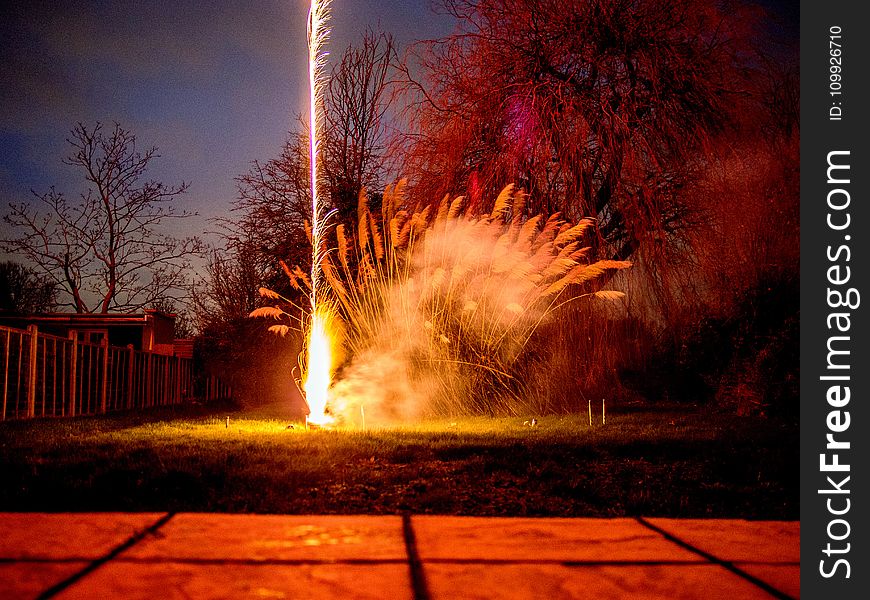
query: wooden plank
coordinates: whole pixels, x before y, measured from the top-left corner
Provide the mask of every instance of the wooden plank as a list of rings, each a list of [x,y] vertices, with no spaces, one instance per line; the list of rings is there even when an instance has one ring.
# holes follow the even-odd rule
[[[75,332],[70,332],[69,337],[71,341],[70,356],[69,400],[69,416],[76,416],[77,390],[78,344],[77,336]]]
[[[19,418],[21,395],[21,387],[22,363],[24,352],[23,341],[24,337],[24,333],[18,333],[18,358],[16,376],[15,418]]]
[[[114,357],[116,368],[114,383],[114,405],[116,409],[121,410],[124,408],[124,403],[126,396],[123,385],[126,374],[126,364],[124,360],[125,353],[120,348],[115,351]]]
[[[103,336],[101,347],[102,353],[100,391],[100,413],[104,415],[107,411],[108,387],[109,351],[108,338]],[[100,349],[96,350],[99,354]]]
[[[137,353],[136,358],[136,376],[138,380],[137,389],[136,407],[141,408],[144,404],[144,354]]]
[[[58,360],[57,351],[57,339],[52,339],[53,358],[52,363],[52,416],[57,416],[57,412],[56,408],[57,402],[57,364]]]
[[[3,386],[2,409],[2,420],[6,419],[7,406],[8,386],[9,364],[9,351],[11,340],[11,330],[7,329],[6,330],[5,358],[4,361],[4,379]]]
[[[61,343],[61,358],[60,362],[61,368],[61,374],[60,378],[61,388],[60,396],[61,400],[61,416],[66,416],[66,409],[67,383],[67,369],[66,365],[67,361],[67,344],[64,342]]]
[[[27,409],[26,418],[35,418],[36,385],[38,372],[37,368],[38,360],[38,330],[35,324],[28,326],[28,333],[30,334],[29,347],[28,377],[27,398]]]
[[[165,357],[163,363],[164,361],[163,394],[164,404],[172,404],[171,393],[171,357]]]
[[[131,343],[127,348],[128,350],[128,370],[127,393],[127,408],[133,408],[134,376],[135,350]]]
[[[177,401],[179,404],[183,403],[182,386],[182,359],[178,358],[175,362],[176,362],[175,378],[175,394]]]
[[[41,402],[42,400],[41,412],[42,416],[45,416],[46,408],[46,393],[47,389],[46,370],[46,364],[48,344],[47,340],[43,338],[42,351],[42,393]]]
[[[87,397],[87,414],[93,414],[93,393],[94,381],[93,381],[95,373],[94,365],[93,346],[90,344],[86,344],[88,360],[87,361],[87,393],[83,398],[82,412],[84,415],[85,410],[84,401],[84,397]]]
[[[96,397],[97,391],[95,390],[97,374],[93,345],[88,342],[87,346],[87,393],[82,397],[87,399],[87,414],[94,414],[97,409],[97,402]],[[84,403],[82,409],[83,415],[85,412]]]
[[[143,406],[152,406],[153,402],[152,367],[153,356],[150,352],[146,352],[146,371],[145,375],[146,391]]]

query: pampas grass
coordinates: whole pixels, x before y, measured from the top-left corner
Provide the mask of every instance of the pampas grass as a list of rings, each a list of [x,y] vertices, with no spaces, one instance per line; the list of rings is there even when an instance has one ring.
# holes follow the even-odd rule
[[[391,419],[438,415],[514,413],[528,410],[527,399],[530,395],[524,374],[541,343],[535,336],[541,325],[559,317],[559,310],[576,301],[622,302],[622,292],[594,289],[594,282],[604,274],[631,266],[625,261],[589,261],[590,249],[581,245],[582,238],[595,224],[590,218],[571,224],[556,215],[524,217],[525,195],[510,185],[502,190],[488,214],[470,214],[462,197],[444,197],[438,205],[410,206],[405,194],[403,181],[385,189],[380,214],[373,212],[364,189],[359,195],[355,241],[342,224],[336,227],[334,248],[321,253],[322,272],[327,283],[322,292],[343,324],[343,344],[348,358],[335,384],[335,410],[358,415],[363,404],[367,415]],[[282,318],[294,312],[279,305],[253,312],[252,316]],[[284,269],[296,284],[310,285],[300,271]],[[262,290],[263,297],[276,298],[274,291]]]

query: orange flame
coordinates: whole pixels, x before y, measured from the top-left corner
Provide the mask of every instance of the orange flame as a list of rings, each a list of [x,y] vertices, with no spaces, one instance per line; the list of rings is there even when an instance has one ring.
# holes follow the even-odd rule
[[[331,331],[332,313],[322,305],[313,312],[307,340],[307,354],[308,362],[303,387],[310,412],[307,419],[309,423],[321,426],[330,424],[335,420],[327,413],[334,358],[333,346],[336,338]]]

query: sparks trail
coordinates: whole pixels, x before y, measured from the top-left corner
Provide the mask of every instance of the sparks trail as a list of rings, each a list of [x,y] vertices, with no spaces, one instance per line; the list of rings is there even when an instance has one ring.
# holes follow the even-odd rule
[[[319,304],[318,289],[322,279],[322,232],[330,213],[321,214],[321,203],[318,193],[318,160],[324,84],[324,70],[327,54],[323,49],[329,35],[326,23],[329,17],[329,0],[312,0],[308,18],[309,114],[309,141],[311,208],[311,233],[312,255],[310,300],[311,310],[305,350],[307,360],[304,387],[306,401],[310,411],[308,421],[320,425],[330,422],[331,418],[325,413],[332,368],[330,345],[330,325],[332,313],[327,306]]]
[[[329,0],[312,0],[308,18],[308,33],[309,107],[309,164],[311,201],[312,205],[311,230],[312,256],[310,301],[313,315],[316,311],[317,303],[317,292],[322,275],[321,266],[321,250],[322,226],[325,219],[321,214],[320,199],[318,193],[318,168],[317,161],[320,143],[319,135],[322,122],[322,112],[320,108],[323,102],[324,70],[327,54],[322,48],[328,39],[329,30],[324,27],[329,16]]]

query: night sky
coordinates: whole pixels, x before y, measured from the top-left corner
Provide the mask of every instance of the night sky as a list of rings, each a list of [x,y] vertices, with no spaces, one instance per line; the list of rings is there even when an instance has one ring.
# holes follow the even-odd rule
[[[44,193],[51,185],[73,197],[81,190],[82,178],[76,170],[60,161],[69,152],[65,139],[77,121],[92,126],[98,120],[110,125],[116,121],[136,135],[139,148],[157,146],[161,156],[152,163],[149,175],[168,184],[190,182],[190,191],[180,199],[179,208],[200,213],[201,217],[184,225],[194,235],[210,228],[206,218],[224,215],[237,192],[233,178],[247,171],[252,161],[276,158],[297,113],[307,110],[306,23],[308,0],[201,1],[167,0],[47,1],[6,2],[0,10],[0,199],[4,214],[9,202],[31,199],[31,189]],[[331,54],[337,57],[348,44],[357,42],[368,25],[393,34],[400,49],[415,40],[437,37],[451,31],[453,19],[433,12],[430,0],[374,1],[333,2]]]
[[[76,197],[83,183],[80,173],[60,161],[70,150],[64,139],[79,120],[91,128],[97,120],[110,126],[115,120],[135,134],[140,148],[157,146],[161,157],[154,161],[148,175],[170,185],[189,182],[189,192],[180,198],[178,208],[201,214],[198,219],[185,221],[184,233],[200,234],[212,228],[206,219],[225,215],[237,193],[234,177],[246,172],[253,160],[264,161],[277,156],[296,115],[307,110],[307,81],[305,35],[308,0],[199,1],[171,0],[32,0],[3,3],[0,15],[0,207],[32,198],[31,189],[44,193],[50,186]],[[454,29],[453,18],[434,12],[431,0],[335,0],[333,4],[331,55],[338,56],[348,44],[357,42],[368,25],[394,34],[399,51],[414,41],[442,36]],[[784,0],[757,0],[777,17],[780,36],[797,40],[797,3]],[[6,237],[5,224],[0,223],[0,237]]]

